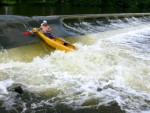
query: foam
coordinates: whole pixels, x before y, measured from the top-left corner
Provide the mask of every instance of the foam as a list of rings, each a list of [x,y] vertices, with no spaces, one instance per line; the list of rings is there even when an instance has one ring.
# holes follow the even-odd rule
[[[3,94],[8,94],[6,87],[10,86],[13,83],[20,83],[26,86],[26,90],[29,92],[36,93],[43,97],[47,97],[46,100],[42,100],[36,103],[34,101],[30,104],[33,109],[45,105],[51,105],[59,103],[63,103],[69,106],[77,109],[82,108],[93,106],[97,106],[107,105],[112,102],[117,102],[120,107],[127,112],[146,112],[150,110],[150,106],[149,104],[150,98],[149,93],[150,95],[150,86],[149,82],[150,80],[149,76],[150,72],[149,58],[149,52],[141,49],[140,51],[133,47],[123,42],[132,41],[132,35],[135,39],[140,37],[138,36],[142,36],[141,33],[147,33],[145,30],[149,31],[149,24],[147,25],[142,25],[134,26],[124,29],[120,29],[97,33],[91,34],[97,41],[90,45],[86,45],[79,43],[74,44],[79,48],[77,51],[66,53],[62,51],[57,50],[50,53],[43,57],[36,56],[31,62],[22,62],[12,61],[5,63],[0,63],[0,74],[8,76],[5,79],[1,77],[1,87]],[[86,26],[92,25],[88,23],[82,23]],[[119,26],[120,20],[116,24]],[[142,108],[146,107],[146,111]],[[132,24],[142,23],[137,21],[137,23]]]

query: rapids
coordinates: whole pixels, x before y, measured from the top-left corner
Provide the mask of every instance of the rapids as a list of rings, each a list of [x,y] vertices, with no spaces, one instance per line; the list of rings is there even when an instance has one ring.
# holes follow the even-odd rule
[[[54,26],[61,26],[62,31],[59,34],[79,48],[78,51],[66,53],[62,51],[52,49],[48,47],[41,40],[34,44],[7,49],[3,48],[0,52],[1,59],[0,62],[0,102],[1,108],[0,112],[6,113],[11,112],[16,113],[20,112],[25,113],[45,113],[110,113],[110,111],[117,113],[150,113],[150,37],[150,17],[142,17],[138,18],[134,17],[129,18],[113,19],[101,19],[70,21],[64,22],[58,25],[57,22]],[[24,91],[23,95],[18,95],[16,92],[12,91],[12,87],[20,85]],[[33,17],[36,20],[43,17]],[[21,17],[23,21],[27,17]],[[30,27],[31,27],[31,24],[25,24]],[[35,41],[38,37],[34,37]]]

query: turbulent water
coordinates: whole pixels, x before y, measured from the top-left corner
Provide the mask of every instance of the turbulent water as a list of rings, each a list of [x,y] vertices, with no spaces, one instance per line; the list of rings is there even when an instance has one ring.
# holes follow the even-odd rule
[[[150,113],[150,17],[139,17],[141,18],[131,17],[132,18],[110,19],[97,19],[73,21],[67,21],[63,22],[61,28],[66,33],[74,34],[72,38],[66,36],[66,40],[71,41],[79,49],[76,51],[67,53],[57,50],[49,49],[43,42],[31,45],[25,45],[20,47],[9,49],[2,49],[0,53],[1,57],[0,64],[0,105],[1,107],[0,112],[7,113],[60,113],[125,113]],[[15,86],[21,86],[24,91],[22,95],[20,95],[13,91]]]

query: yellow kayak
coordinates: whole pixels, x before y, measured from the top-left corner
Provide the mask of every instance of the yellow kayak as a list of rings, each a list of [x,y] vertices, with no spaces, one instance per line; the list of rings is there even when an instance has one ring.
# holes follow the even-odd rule
[[[50,38],[44,35],[44,33],[40,31],[36,32],[36,28],[33,28],[32,31],[37,33],[39,37],[40,37],[50,46],[56,49],[65,51],[66,52],[72,51],[77,49],[75,46],[65,41],[60,38],[55,36],[52,38]]]

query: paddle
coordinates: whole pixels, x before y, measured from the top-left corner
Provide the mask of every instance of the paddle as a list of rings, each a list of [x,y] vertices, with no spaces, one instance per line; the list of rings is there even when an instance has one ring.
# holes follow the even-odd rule
[[[27,35],[33,35],[33,31],[32,30],[28,30],[24,32],[22,32],[22,34]]]
[[[32,34],[28,31],[24,31],[26,32],[22,32],[22,34],[26,35],[30,35]]]
[[[41,29],[37,28],[33,28],[32,30],[28,30],[22,33],[25,35],[31,35],[39,31]]]

